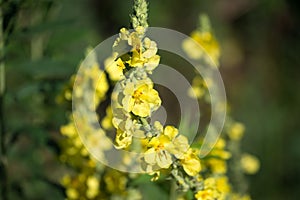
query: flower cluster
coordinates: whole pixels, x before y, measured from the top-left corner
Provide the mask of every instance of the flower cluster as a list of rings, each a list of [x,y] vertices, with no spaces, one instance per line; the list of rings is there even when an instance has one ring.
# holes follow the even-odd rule
[[[119,36],[115,42],[113,56],[106,61],[106,68],[112,79],[119,81],[112,95],[114,102],[113,107],[113,124],[117,131],[115,139],[116,148],[128,148],[132,144],[133,136],[141,138],[140,142],[142,147],[145,151],[142,160],[142,164],[146,172],[152,173],[154,172],[159,173],[160,169],[168,169],[174,161],[177,161],[188,176],[193,176],[200,172],[201,168],[200,161],[194,150],[189,147],[189,143],[187,138],[178,132],[176,128],[172,126],[168,126],[164,127],[157,121],[150,125],[148,121],[152,113],[156,111],[161,105],[161,100],[158,93],[154,88],[154,84],[148,75],[152,73],[154,69],[158,66],[160,57],[157,54],[157,44],[145,36],[145,31],[144,27],[138,26],[131,33],[122,27]],[[119,55],[119,49],[130,49],[127,54]],[[114,76],[118,73],[118,77]]]
[[[250,199],[245,188],[239,189],[231,179],[244,181],[244,173],[253,174],[259,169],[259,161],[253,156],[241,152],[239,144],[245,130],[243,124],[227,119],[225,126],[225,132],[207,156],[200,159],[200,150],[204,138],[197,138],[196,142],[191,144],[186,136],[190,133],[181,133],[176,127],[169,125],[163,125],[158,121],[151,122],[151,115],[160,108],[162,101],[150,76],[159,65],[160,59],[156,42],[147,37],[147,3],[143,0],[136,0],[132,17],[133,30],[122,28],[112,47],[114,52],[104,62],[105,73],[100,69],[95,51],[90,54],[90,59],[83,64],[89,65],[77,78],[71,77],[71,83],[76,82],[76,87],[66,87],[62,98],[69,101],[72,97],[81,103],[78,110],[97,111],[97,119],[78,118],[76,109],[73,114],[77,117],[76,124],[73,117],[69,117],[69,123],[61,127],[61,132],[64,137],[61,143],[62,151],[59,159],[72,169],[71,173],[64,176],[61,182],[65,189],[67,199],[142,199],[141,192],[135,184],[144,179],[144,175],[134,175],[121,172],[108,168],[96,161],[95,157],[105,159],[105,152],[113,148],[141,152],[138,162],[145,174],[152,177],[152,184],[158,184],[162,182],[178,189],[173,199],[221,200],[232,199]],[[218,63],[220,52],[219,45],[210,28],[208,18],[204,16],[201,20],[202,27],[192,33],[193,41],[187,39],[183,43],[183,49],[192,59],[208,59],[203,55],[208,54],[210,58],[206,62]],[[207,89],[211,84],[209,80],[204,80],[197,75],[193,80],[192,89],[186,92],[198,100],[209,99]],[[94,99],[87,101],[83,93],[95,92]],[[111,105],[107,106],[103,111],[99,111],[102,104],[105,100],[112,101]],[[83,140],[78,136],[77,128],[83,132]],[[131,163],[130,158],[123,156],[124,163]],[[92,125],[100,122],[101,128]],[[88,153],[82,141],[89,147]],[[167,181],[168,178],[174,181]],[[91,119],[93,123],[88,123]]]
[[[242,123],[236,122],[228,115],[225,124],[225,134],[217,142],[214,147],[207,156],[201,159],[201,163],[202,169],[194,187],[196,192],[194,196],[197,200],[230,199],[250,199],[250,196],[246,193],[247,188],[244,174],[255,174],[259,168],[259,160],[255,157],[249,154],[242,153],[240,149],[240,140],[242,139],[245,129],[244,125]],[[200,27],[191,34],[192,39],[188,39],[183,42],[183,48],[189,57],[196,60],[207,59],[203,56],[205,52],[209,55],[212,62],[218,64],[220,53],[220,47],[214,35],[211,30],[209,21],[207,16],[202,15],[200,18]],[[192,87],[188,90],[188,95],[199,100],[203,100],[210,105],[210,98],[208,90],[211,84],[211,80],[205,80],[200,76],[195,76],[192,82]],[[202,141],[200,138],[198,146],[201,146]],[[230,180],[238,180],[238,182],[232,182],[231,184]],[[187,185],[188,181],[184,184]]]
[[[183,48],[192,59],[199,59],[201,58],[206,59],[208,54],[210,60],[209,62],[214,62],[218,67],[220,54],[220,49],[219,44],[214,35],[212,32],[209,19],[207,15],[201,15],[200,18],[200,24],[197,30],[196,30],[191,33],[191,38],[184,41],[182,45]]]
[[[106,113],[101,122],[103,129],[98,129],[90,125],[85,118],[77,120],[75,124],[73,115],[69,117],[69,122],[61,127],[60,131],[64,138],[60,141],[61,151],[59,158],[62,163],[64,163],[73,170],[69,173],[64,175],[61,180],[61,184],[65,187],[65,194],[68,200],[83,199],[91,200],[96,199],[105,200],[109,198],[114,199],[132,199],[137,200],[141,199],[141,195],[139,191],[134,188],[128,187],[127,183],[130,179],[127,175],[112,169],[105,168],[95,157],[105,159],[104,152],[112,148],[112,144],[106,132],[112,128],[112,115],[111,108],[107,107]],[[74,94],[73,98],[78,98],[80,101],[84,96],[82,91],[95,91],[95,105],[85,105],[87,108],[92,110],[98,107],[106,98],[109,87],[109,83],[104,73],[100,69],[94,52],[90,52],[90,59],[87,63],[87,70],[77,77],[77,87],[71,87],[69,86],[64,89],[63,93],[59,99],[60,101],[64,99],[70,103],[71,98],[69,94]],[[85,144],[78,134],[78,127],[84,137]],[[74,84],[74,75],[71,79],[71,84]],[[84,146],[89,146],[89,152]]]
[[[116,148],[126,148],[131,144],[133,135],[142,137],[147,132],[141,121],[143,119],[151,116],[151,113],[158,109],[161,104],[161,100],[157,92],[151,79],[149,79],[147,74],[151,73],[159,64],[160,57],[156,55],[157,51],[156,43],[148,38],[142,38],[145,31],[144,27],[137,27],[137,29],[131,33],[124,28],[121,29],[119,36],[115,42],[113,55],[105,61],[105,67],[111,80],[118,82],[112,95],[114,101],[112,107],[113,115],[112,124],[117,130],[115,142],[116,144]],[[120,48],[130,49],[126,54],[120,55]]]

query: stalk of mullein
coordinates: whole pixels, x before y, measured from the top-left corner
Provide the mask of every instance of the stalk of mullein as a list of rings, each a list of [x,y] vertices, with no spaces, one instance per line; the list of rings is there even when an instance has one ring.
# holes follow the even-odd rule
[[[148,21],[147,23],[148,17],[148,5],[146,1],[144,0],[134,0],[133,12],[134,13],[130,15],[131,19],[131,24],[132,28],[136,29],[136,28],[140,26],[146,28],[148,27]]]

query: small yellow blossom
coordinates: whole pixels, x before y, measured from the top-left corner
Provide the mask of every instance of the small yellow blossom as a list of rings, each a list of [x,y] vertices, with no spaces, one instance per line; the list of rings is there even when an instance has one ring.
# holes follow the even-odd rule
[[[198,200],[214,200],[218,199],[219,194],[216,190],[210,189],[207,189],[199,191],[195,194],[195,198]]]
[[[195,198],[198,200],[212,200],[219,199],[220,197],[220,193],[217,189],[216,179],[211,177],[204,180],[204,186],[203,190],[198,191],[195,195]]]
[[[156,164],[161,168],[169,168],[169,167],[172,163],[172,157],[170,153],[169,152],[165,150],[165,145],[167,145],[171,143],[170,138],[169,138],[165,135],[160,135],[162,136],[152,138],[152,139],[149,144],[152,147],[146,151],[144,156],[145,162],[151,165],[156,165]]]
[[[182,165],[185,172],[190,176],[194,176],[198,174],[200,172],[201,168],[200,160],[199,159],[195,152],[190,148],[184,155],[182,160],[181,158],[180,161]]]
[[[106,96],[106,92],[107,92],[109,87],[106,75],[100,68],[99,64],[98,63],[96,55],[94,51],[92,51],[90,55],[86,58],[89,58],[83,62],[81,66],[85,68],[80,68],[80,73],[77,74],[76,79],[76,85],[74,85],[73,90],[73,97],[74,97],[79,100],[82,100],[84,94],[89,94],[88,90],[89,91],[95,96],[85,96],[84,98],[88,97],[92,97],[94,98],[87,100],[86,98],[85,101],[90,101],[91,103],[86,107],[90,110],[95,110],[99,104]],[[75,81],[75,77],[74,79],[72,76],[71,81]]]
[[[102,129],[97,129],[99,130],[95,130],[91,133],[88,133],[85,137],[87,138],[85,139],[86,145],[90,152],[91,153],[98,158],[104,158],[104,151],[112,148],[112,144],[110,140]]]
[[[113,128],[112,120],[113,118],[112,108],[109,105],[106,109],[106,116],[102,119],[101,124],[101,125],[105,130],[109,130]]]
[[[76,189],[72,188],[67,188],[66,190],[66,194],[69,199],[78,199],[79,195],[79,194]]]
[[[126,176],[122,173],[118,171],[111,169],[112,170],[108,170],[108,171],[104,176],[104,183],[105,181],[107,191],[112,192],[110,193],[117,194],[124,193],[126,192],[126,188],[127,180]]]
[[[62,179],[61,180],[61,184],[64,185],[69,185],[71,183],[71,179],[70,175],[64,175]]]
[[[191,37],[199,43],[207,52],[210,57],[211,55],[212,60],[216,63],[218,63],[218,61],[220,54],[220,48],[218,43],[216,39],[211,32],[200,32],[196,31],[191,34]]]
[[[191,38],[184,40],[182,46],[186,53],[193,59],[198,59],[202,58],[207,59],[207,54],[215,64],[218,65],[219,61],[220,53],[220,49],[219,44],[212,32],[210,25],[209,18],[205,15],[201,15],[200,18],[200,25],[198,29],[191,33]]]
[[[221,192],[222,194],[226,194],[230,192],[231,191],[231,187],[228,181],[228,177],[224,176],[220,176],[222,177],[218,177],[216,180],[216,184],[217,190]]]
[[[141,66],[141,68],[146,61],[142,56],[140,52],[137,50],[133,50],[131,59],[127,62],[130,66],[135,67]]]
[[[120,108],[114,108],[112,123],[116,130],[117,128],[115,141],[116,143],[115,147],[118,149],[122,149],[128,147],[132,142],[132,137],[135,136],[140,138],[144,136],[144,132],[141,128],[142,124],[139,124],[137,120],[132,118],[131,114],[125,111],[124,109]]]
[[[69,123],[69,124],[62,126],[61,125],[60,132],[63,133],[61,134],[66,136],[69,137],[73,137],[77,136],[77,132],[75,127],[74,124],[75,123]]]
[[[144,27],[137,27],[134,32],[129,33],[129,31],[123,28],[120,31],[119,38],[115,41],[114,46],[115,49],[122,49],[130,47],[130,58],[125,61],[130,66],[134,68],[137,67],[144,67],[147,72],[150,73],[158,66],[160,60],[160,56],[156,55],[157,51],[157,44],[153,41],[146,37],[142,40],[142,36],[145,32]],[[117,78],[121,76],[113,75],[114,71],[119,75],[123,70],[125,68],[124,63],[119,63],[117,62],[112,69],[108,72],[111,78]],[[124,42],[127,43],[124,48]],[[116,57],[115,55],[114,59],[115,61]]]
[[[249,154],[243,154],[241,160],[241,165],[244,172],[248,174],[254,174],[258,171],[260,167],[260,163],[258,159],[254,156]]]
[[[104,62],[105,68],[107,72],[109,75],[110,79],[114,81],[118,81],[122,79],[124,77],[123,72],[124,68],[125,70],[125,66],[121,58],[117,58],[118,53],[114,53],[111,57],[107,58]]]
[[[176,158],[183,159],[184,155],[184,153],[188,150],[188,146],[189,147],[187,138],[183,136],[178,134],[178,130],[175,127],[171,126],[166,126],[162,134],[156,137],[153,137],[150,141],[148,145],[150,147],[145,153],[144,160],[145,158],[146,163],[150,164],[151,165],[156,165],[156,164],[161,168],[169,168],[169,167],[172,163],[172,156],[173,154]]]
[[[244,125],[241,123],[236,122],[229,128],[228,133],[228,135],[231,140],[235,140],[236,141],[240,140],[243,136],[245,129]]]
[[[207,166],[211,168],[210,169],[213,173],[220,174],[225,174],[227,171],[227,164],[224,160],[216,158],[209,158],[207,162]]]
[[[127,112],[131,112],[136,115],[141,117],[145,117],[150,116],[151,112],[159,108],[160,104],[161,104],[161,100],[158,93],[154,88],[153,90],[153,82],[140,81],[135,84],[133,83],[127,83],[123,92],[125,96],[122,101],[124,108]]]
[[[116,137],[115,139],[116,145],[114,146],[118,149],[123,149],[129,146],[132,142],[132,133],[131,133],[128,131],[124,131],[120,129],[117,129]]]
[[[205,82],[200,76],[196,76],[193,80],[192,82],[192,86],[188,91],[188,95],[193,98],[199,98],[203,97],[207,89],[206,83]]]
[[[231,157],[231,153],[225,150],[226,145],[226,141],[224,139],[220,138],[217,142],[212,150],[209,154],[210,156],[217,157],[221,159],[227,160],[228,159]]]
[[[97,69],[100,70],[97,72],[98,74],[97,80],[96,78],[94,82],[94,87],[96,91],[95,92],[95,107],[97,107],[101,100],[105,98],[106,93],[109,87],[107,79],[105,73],[101,70]]]
[[[128,42],[128,46],[129,45],[133,48],[131,49],[132,51],[136,50],[140,51],[141,47],[142,49],[141,33],[143,28],[142,28],[137,31],[135,31],[129,34],[127,42]]]
[[[211,32],[205,31],[206,32],[194,31],[191,35],[192,39],[188,39],[184,40],[183,44],[183,48],[191,58],[196,59],[198,59],[204,56],[205,52],[209,55],[215,64],[219,63],[220,52],[220,48],[218,43],[216,39]]]
[[[152,42],[149,38],[145,38],[144,41],[143,46],[145,49],[143,52],[141,48],[142,47],[134,48],[132,52],[132,56],[130,60],[126,62],[131,66],[134,67],[145,67],[146,71],[150,72],[156,68],[154,67],[157,67],[160,61],[160,56],[155,54],[157,53],[157,45],[153,40]]]
[[[156,42],[152,41],[148,38],[146,37],[144,40],[144,48],[146,49],[143,53],[143,57],[148,58],[150,58],[156,55],[158,48],[157,50],[157,46]]]
[[[87,189],[86,194],[89,199],[95,198],[98,194],[100,189],[99,186],[99,181],[96,177],[92,176],[88,177],[88,178],[86,182],[87,186]]]

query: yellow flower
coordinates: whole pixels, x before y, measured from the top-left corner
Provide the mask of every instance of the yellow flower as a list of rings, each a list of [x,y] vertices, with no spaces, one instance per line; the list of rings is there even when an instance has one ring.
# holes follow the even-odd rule
[[[220,138],[217,142],[212,150],[209,154],[210,156],[217,157],[220,159],[222,159],[226,160],[230,158],[231,157],[231,153],[223,149],[226,147],[226,141],[224,139]]]
[[[119,37],[121,40],[128,40],[129,31],[125,28],[121,28],[120,30]]]
[[[91,153],[98,158],[100,158],[104,159],[104,151],[112,148],[112,144],[110,140],[102,129],[97,129],[99,130],[92,130],[92,132],[91,133],[87,133],[85,137],[86,137],[86,145]]]
[[[197,42],[192,39],[193,38],[188,38],[183,41],[182,46],[183,50],[185,51],[190,58],[194,59],[198,59],[202,57],[204,53],[203,49],[198,45],[200,44],[195,43]]]
[[[210,168],[213,173],[221,174],[225,174],[227,171],[227,165],[225,161],[221,159],[215,158],[210,158],[207,162],[207,164]]]
[[[207,89],[207,88],[206,84],[204,80],[198,76],[197,76],[193,79],[192,86],[188,91],[188,95],[193,98],[199,98],[203,97]]]
[[[244,172],[248,174],[254,174],[258,171],[260,167],[260,163],[258,159],[254,156],[249,154],[243,154],[241,160],[241,165]]]
[[[145,67],[146,71],[150,72],[149,73],[157,67],[160,61],[160,56],[158,55],[154,55],[150,57],[151,53],[158,51],[156,50],[151,50],[151,52],[148,48],[143,54],[141,51],[137,50],[133,50],[131,59],[126,62],[132,67]]]
[[[145,31],[144,27],[137,27],[135,31],[131,33],[127,30],[123,28],[120,31],[119,38],[117,38],[116,42],[115,40],[114,47],[117,53],[119,48],[120,49],[124,49],[131,48],[130,51],[130,58],[124,62],[128,64],[132,67],[145,67],[145,70],[149,73],[151,73],[158,65],[160,60],[160,56],[156,54],[158,49],[157,48],[157,44],[153,41],[146,37],[143,41],[141,36],[143,35]],[[115,67],[108,73],[114,76],[113,72],[115,71],[118,75],[122,72],[125,67],[123,63],[120,63],[118,68]],[[115,56],[113,60],[115,60],[117,56]]]
[[[135,84],[130,82],[126,84],[123,94],[125,95],[122,101],[123,106],[124,108],[127,112],[131,112],[136,115],[141,117],[145,117],[150,116],[151,112],[159,108],[160,104],[161,104],[161,100],[158,93],[154,88],[153,90],[153,83],[148,81],[139,81]]]
[[[141,129],[142,125],[138,123],[137,119],[133,119],[130,113],[126,112],[123,108],[114,108],[112,122],[113,126],[117,129],[115,141],[116,142],[115,147],[118,149],[120,149],[128,147],[132,142],[132,138],[133,136],[141,138],[144,137],[144,130]]]
[[[199,59],[203,57],[207,53],[210,57],[214,63],[218,65],[219,61],[220,53],[220,48],[218,42],[210,30],[204,31],[197,30],[193,32],[192,31],[191,37],[183,41],[183,42],[182,46],[186,53],[193,59]]]
[[[180,161],[182,165],[185,172],[190,176],[194,176],[198,174],[200,172],[201,168],[200,160],[199,159],[195,152],[190,148],[184,155],[182,159],[180,159]]]
[[[118,81],[124,78],[123,71],[125,68],[125,66],[121,58],[117,58],[118,54],[117,53],[113,53],[113,55],[105,60],[104,62],[105,68],[107,72],[109,75],[110,79],[114,81]]]
[[[213,200],[218,199],[215,197],[219,195],[218,194],[215,190],[210,189],[207,189],[199,191],[195,194],[195,198],[198,200]]]
[[[78,199],[79,195],[78,191],[76,189],[72,188],[67,188],[66,190],[66,194],[69,199]]]
[[[216,184],[217,190],[224,194],[229,193],[231,190],[231,188],[229,184],[228,179],[226,176],[220,176],[222,177],[218,177],[216,180]]]
[[[90,199],[95,198],[98,194],[100,189],[99,186],[99,180],[95,177],[93,176],[89,176],[91,177],[88,177],[86,182],[87,186],[86,196]]]
[[[132,133],[131,133],[128,131],[124,131],[120,129],[117,129],[116,137],[115,139],[116,145],[114,146],[118,149],[122,149],[128,147],[132,142]]]
[[[204,188],[207,189],[215,189],[216,187],[216,182],[215,178],[211,177],[207,178],[204,180]]]
[[[76,76],[76,85],[74,85],[73,90],[73,97],[80,99],[82,99],[84,94],[90,91],[93,95],[94,93],[93,99],[89,99],[90,102],[93,102],[88,105],[89,110],[95,110],[98,105],[105,97],[109,87],[107,79],[105,74],[100,68],[94,51],[92,51],[91,54],[86,61],[81,64],[85,65],[85,69],[80,73]],[[71,80],[75,79],[72,76]]]
[[[157,44],[153,41],[152,41],[148,38],[146,37],[144,40],[144,48],[146,49],[143,53],[143,57],[148,58],[150,58],[156,55],[158,49],[157,48]]]
[[[127,180],[126,176],[122,173],[118,171],[111,169],[112,170],[108,170],[108,171],[104,176],[104,183],[105,181],[107,191],[108,191],[113,194],[118,194],[126,192],[126,188]]]
[[[135,45],[135,49],[134,47],[132,51],[132,56],[130,60],[126,62],[131,66],[134,67],[145,67],[146,71],[147,71],[150,73],[157,67],[160,61],[160,56],[155,54],[157,53],[157,45],[153,40],[152,42],[149,38],[145,38],[143,42],[143,46],[145,50],[143,52],[141,47],[137,45]],[[140,43],[137,44],[141,45]]]
[[[237,123],[235,123],[229,128],[228,135],[231,140],[235,140],[236,141],[240,140],[243,136],[245,129],[244,125],[241,123],[235,122]]]
[[[144,65],[147,72],[151,74],[152,73],[152,69],[153,71],[158,65],[160,61],[160,57],[159,55],[155,55],[147,59],[146,63]]]
[[[113,118],[112,108],[109,105],[106,109],[106,116],[102,119],[101,124],[101,125],[104,129],[109,130],[112,128],[113,128],[112,120]]]
[[[197,59],[201,57],[204,53],[203,49],[204,49],[214,62],[217,64],[220,56],[220,48],[218,43],[216,39],[211,32],[205,31],[206,32],[195,31],[191,34],[191,38],[195,41],[187,40],[185,40],[183,44],[184,49],[186,50],[191,57],[192,58]],[[202,47],[197,46],[194,41],[200,45]]]
[[[169,136],[163,135],[158,136],[160,137],[156,137],[152,138],[148,145],[153,146],[145,152],[144,158],[146,163],[152,165],[157,165],[161,168],[169,168],[169,167],[172,163],[172,158],[171,154],[167,151],[165,149],[165,145],[167,145],[171,143],[170,138],[167,137]]]
[[[96,98],[97,96],[96,104],[98,104],[99,100],[100,100],[105,96],[106,92],[108,89],[108,84],[105,73],[101,70],[98,62],[96,53],[94,50],[88,49],[88,56],[86,57],[87,59],[81,64],[84,65],[86,68],[87,69],[83,71],[83,77],[79,77],[84,79],[81,81],[87,82],[86,78],[87,80],[91,79],[92,81],[92,86],[95,91],[96,89]],[[76,87],[76,89],[79,89],[79,95],[82,91],[80,91],[83,88]],[[77,79],[79,78],[77,75]]]
[[[63,186],[67,186],[68,185],[71,183],[71,179],[70,175],[64,175],[61,180],[62,181],[60,181]]]
[[[68,125],[61,126],[60,131],[62,134],[63,135],[67,136],[68,137],[75,137],[77,136],[77,132],[76,129],[74,125],[74,123],[70,122],[72,123],[66,124]]]
[[[100,101],[105,98],[106,93],[109,87],[108,82],[106,76],[104,72],[98,68],[94,72],[98,74],[97,78],[94,79],[94,88],[96,91],[95,98],[95,106],[97,107]]]
[[[112,123],[115,128],[121,128],[123,130],[127,130],[131,127],[133,122],[132,121],[130,114],[123,109],[121,108],[115,108],[117,107],[113,108],[113,114]]]
[[[175,127],[171,126],[166,126],[162,134],[157,137],[153,137],[148,144],[149,148],[145,153],[145,157],[144,155],[145,162],[151,165],[157,165],[161,168],[169,168],[169,167],[172,163],[172,155],[179,159],[184,157],[184,153],[188,150],[188,146],[189,147],[187,138],[183,136],[178,134],[178,130]]]
[[[204,180],[204,186],[203,190],[198,191],[195,195],[195,198],[198,200],[212,200],[219,199],[220,195],[220,192],[217,190],[216,179],[211,177]]]
[[[127,40],[129,46],[130,45],[132,48],[132,50],[136,50],[140,51],[141,47],[142,49],[141,33],[143,31],[142,28],[143,30],[142,26],[139,30],[140,31],[135,31],[129,34],[129,36]]]
[[[207,51],[208,55],[212,58],[214,62],[218,63],[218,61],[220,54],[220,48],[218,43],[216,39],[211,32],[200,32],[196,31],[191,34],[191,37],[195,40]]]
[[[140,52],[137,50],[133,50],[131,59],[128,61],[126,62],[132,67],[138,67],[138,66],[142,67],[146,61],[145,57],[144,59],[143,57],[141,53],[142,52]]]

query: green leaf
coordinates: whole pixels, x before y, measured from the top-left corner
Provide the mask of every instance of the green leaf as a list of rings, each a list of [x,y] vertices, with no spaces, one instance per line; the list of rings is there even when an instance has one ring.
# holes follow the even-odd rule
[[[142,185],[141,184],[140,188],[144,200],[151,200],[155,199],[164,200],[168,200],[168,195],[166,191],[165,191],[160,187],[154,183],[146,183]]]

